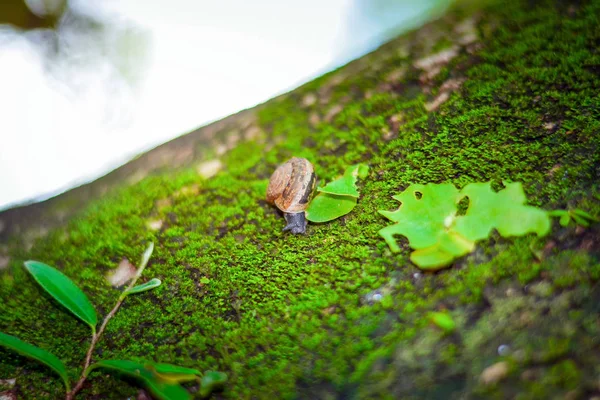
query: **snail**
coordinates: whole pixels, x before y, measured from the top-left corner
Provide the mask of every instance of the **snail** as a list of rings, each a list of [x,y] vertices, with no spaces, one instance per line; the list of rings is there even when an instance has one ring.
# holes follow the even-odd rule
[[[315,187],[316,179],[313,166],[307,159],[301,158],[293,157],[275,170],[270,179],[266,195],[266,200],[283,212],[287,223],[283,231],[289,231],[293,234],[305,233],[307,222],[305,216],[305,211],[309,203]]]

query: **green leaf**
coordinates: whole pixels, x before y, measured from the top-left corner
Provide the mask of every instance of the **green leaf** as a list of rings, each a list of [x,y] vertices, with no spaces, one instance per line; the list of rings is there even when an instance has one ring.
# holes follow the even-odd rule
[[[154,248],[154,243],[150,241],[143,255],[141,261],[139,269],[138,267],[139,274],[139,276],[146,266],[153,252]]]
[[[227,375],[224,373],[216,371],[206,371],[204,375],[201,380],[200,396],[204,397],[208,396],[213,391],[223,387],[227,380]]]
[[[145,365],[147,369],[153,372],[154,376],[158,379],[166,383],[177,383],[190,381],[198,379],[198,376],[202,374],[199,370],[190,368],[182,367],[174,365],[162,363],[149,363]]]
[[[567,214],[561,216],[559,222],[560,225],[564,227],[566,227],[569,223],[571,219],[571,217],[569,213],[565,213]]]
[[[520,183],[507,184],[505,189],[497,193],[491,191],[491,183],[475,183],[467,185],[460,193],[452,184],[413,184],[394,198],[402,203],[397,211],[378,211],[396,224],[382,228],[379,232],[394,253],[401,250],[393,236],[402,235],[408,238],[410,246],[415,250],[411,255],[411,261],[422,269],[435,270],[451,264],[454,259],[467,254],[473,250],[476,241],[487,237],[492,229],[496,228],[502,236],[515,236],[533,232],[541,236],[547,234],[550,228],[549,213],[535,207],[524,205],[526,199]],[[457,203],[465,196],[469,196],[469,206],[464,216],[457,216]],[[560,210],[556,210],[556,215],[565,216]]]
[[[52,267],[41,262],[31,260],[25,262],[25,267],[38,283],[55,299],[80,319],[91,327],[94,334],[97,324],[97,316],[94,308],[84,293],[64,274]]]
[[[365,179],[368,175],[369,170],[369,166],[364,164],[359,164],[357,174],[358,178],[363,179]]]
[[[536,207],[525,205],[526,199],[521,183],[507,183],[505,189],[495,193],[491,188],[491,182],[485,183],[472,183],[462,188],[461,195],[469,197],[469,206],[465,215],[458,217],[455,223],[455,231],[467,239],[475,241],[488,237],[492,229],[496,228],[503,237],[520,236],[530,233],[535,233],[539,236],[544,236],[550,231],[550,220],[547,212]]]
[[[417,250],[411,254],[411,261],[422,269],[435,270],[448,265],[457,257],[467,254],[474,249],[474,242],[466,239],[452,230],[453,224],[456,218],[456,204],[460,199],[459,191],[451,184],[413,184],[399,195],[392,197],[402,203],[397,211],[379,211],[383,216],[397,223],[379,230],[380,234],[386,241],[393,252],[401,251],[393,235],[402,235],[408,238],[410,246]]]
[[[566,215],[568,216],[570,215],[568,211],[564,210],[550,210],[552,211],[548,211],[548,215],[554,217],[562,217]]]
[[[69,380],[65,366],[55,355],[47,351],[25,342],[13,336],[0,332],[0,344],[23,355],[34,359],[46,365],[59,374],[65,385],[67,393],[70,391],[70,385]]]
[[[573,213],[572,216],[573,220],[579,225],[585,227],[589,227],[589,222],[585,218],[581,217],[578,215]]]
[[[306,212],[306,216],[307,220],[317,223],[326,222],[338,218],[351,212],[357,203],[357,199],[354,197],[328,194],[323,193],[316,196],[311,202]]]
[[[356,183],[359,176],[366,176],[368,173],[368,166],[362,164],[358,164],[347,168],[343,176],[340,178],[331,182],[324,187],[317,189],[319,192],[343,196],[349,196],[357,198],[360,196],[356,186]]]
[[[398,210],[392,212],[388,211],[378,211],[384,216],[397,224],[393,226],[393,233],[405,236],[408,238],[412,248],[419,249],[436,245],[439,241],[439,236],[445,232],[448,225],[454,220],[456,212],[456,203],[460,200],[458,190],[451,184],[429,184],[425,185],[415,184],[410,186],[402,193],[392,197],[402,203]],[[388,235],[384,236],[391,248],[394,241],[393,237],[389,236],[390,230],[387,230]]]
[[[600,219],[597,218],[593,216],[585,211],[578,209],[571,210],[574,214],[589,220],[596,222],[600,222]]]
[[[445,312],[430,312],[429,315],[429,320],[435,325],[444,331],[446,334],[451,333],[456,329],[456,324],[449,314]]]
[[[129,295],[131,294],[143,292],[157,287],[161,285],[161,280],[157,278],[154,278],[149,281],[145,283],[140,285],[136,285],[136,286],[124,292],[125,295]]]
[[[356,205],[358,200],[359,194],[356,184],[358,177],[367,177],[369,167],[363,164],[358,164],[347,168],[343,176],[340,178],[331,182],[322,188],[318,188],[319,193],[310,203],[306,212],[306,216],[307,220],[317,223],[326,222],[338,218],[351,212]]]
[[[85,372],[86,377],[92,370],[99,368],[103,368],[118,372],[132,377],[141,382],[143,386],[151,392],[156,398],[164,400],[185,400],[192,399],[190,395],[184,388],[177,384],[172,384],[162,381],[156,377],[155,372],[147,368],[148,365],[152,365],[152,363],[141,363],[128,360],[103,360],[90,366]]]
[[[439,248],[439,246],[434,246],[427,248],[413,251],[410,256],[410,260],[416,265],[425,270],[434,271],[447,266],[454,260],[455,256]]]

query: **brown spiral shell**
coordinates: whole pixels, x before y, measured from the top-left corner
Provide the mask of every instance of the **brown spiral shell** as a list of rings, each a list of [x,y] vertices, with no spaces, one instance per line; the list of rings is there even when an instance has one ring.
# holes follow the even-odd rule
[[[270,179],[265,199],[285,213],[300,213],[305,211],[309,203],[315,187],[316,179],[313,166],[308,160],[303,158],[293,157],[275,170]]]

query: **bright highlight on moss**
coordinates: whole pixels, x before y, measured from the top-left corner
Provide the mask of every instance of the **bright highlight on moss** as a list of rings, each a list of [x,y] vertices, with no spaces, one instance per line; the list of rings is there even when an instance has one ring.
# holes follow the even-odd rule
[[[410,256],[411,261],[421,268],[427,270],[436,270],[450,265],[455,259],[471,252],[475,247],[475,242],[487,238],[494,228],[504,237],[524,235],[528,233],[535,233],[539,236],[545,236],[550,230],[550,219],[547,212],[536,207],[525,205],[526,199],[521,183],[506,183],[504,189],[496,193],[491,188],[491,183],[472,183],[466,186],[460,191],[451,184],[414,184],[398,195],[392,197],[402,203],[397,211],[378,211],[396,224],[383,228],[379,232],[394,253],[400,251],[393,235],[402,235],[407,237],[411,247],[416,250]],[[464,216],[457,216],[457,204],[465,197],[469,198],[469,206]]]

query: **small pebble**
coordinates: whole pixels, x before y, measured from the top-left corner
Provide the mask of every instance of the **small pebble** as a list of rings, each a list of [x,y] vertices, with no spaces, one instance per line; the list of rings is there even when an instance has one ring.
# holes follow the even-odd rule
[[[383,298],[383,294],[378,290],[376,290],[365,295],[362,299],[363,303],[371,305],[375,303],[381,302]]]
[[[480,382],[485,385],[491,385],[497,383],[508,375],[509,367],[508,362],[498,362],[486,368],[481,374],[480,378]]]
[[[510,347],[507,345],[503,344],[498,347],[497,351],[500,356],[505,356],[509,354],[510,352]]]

